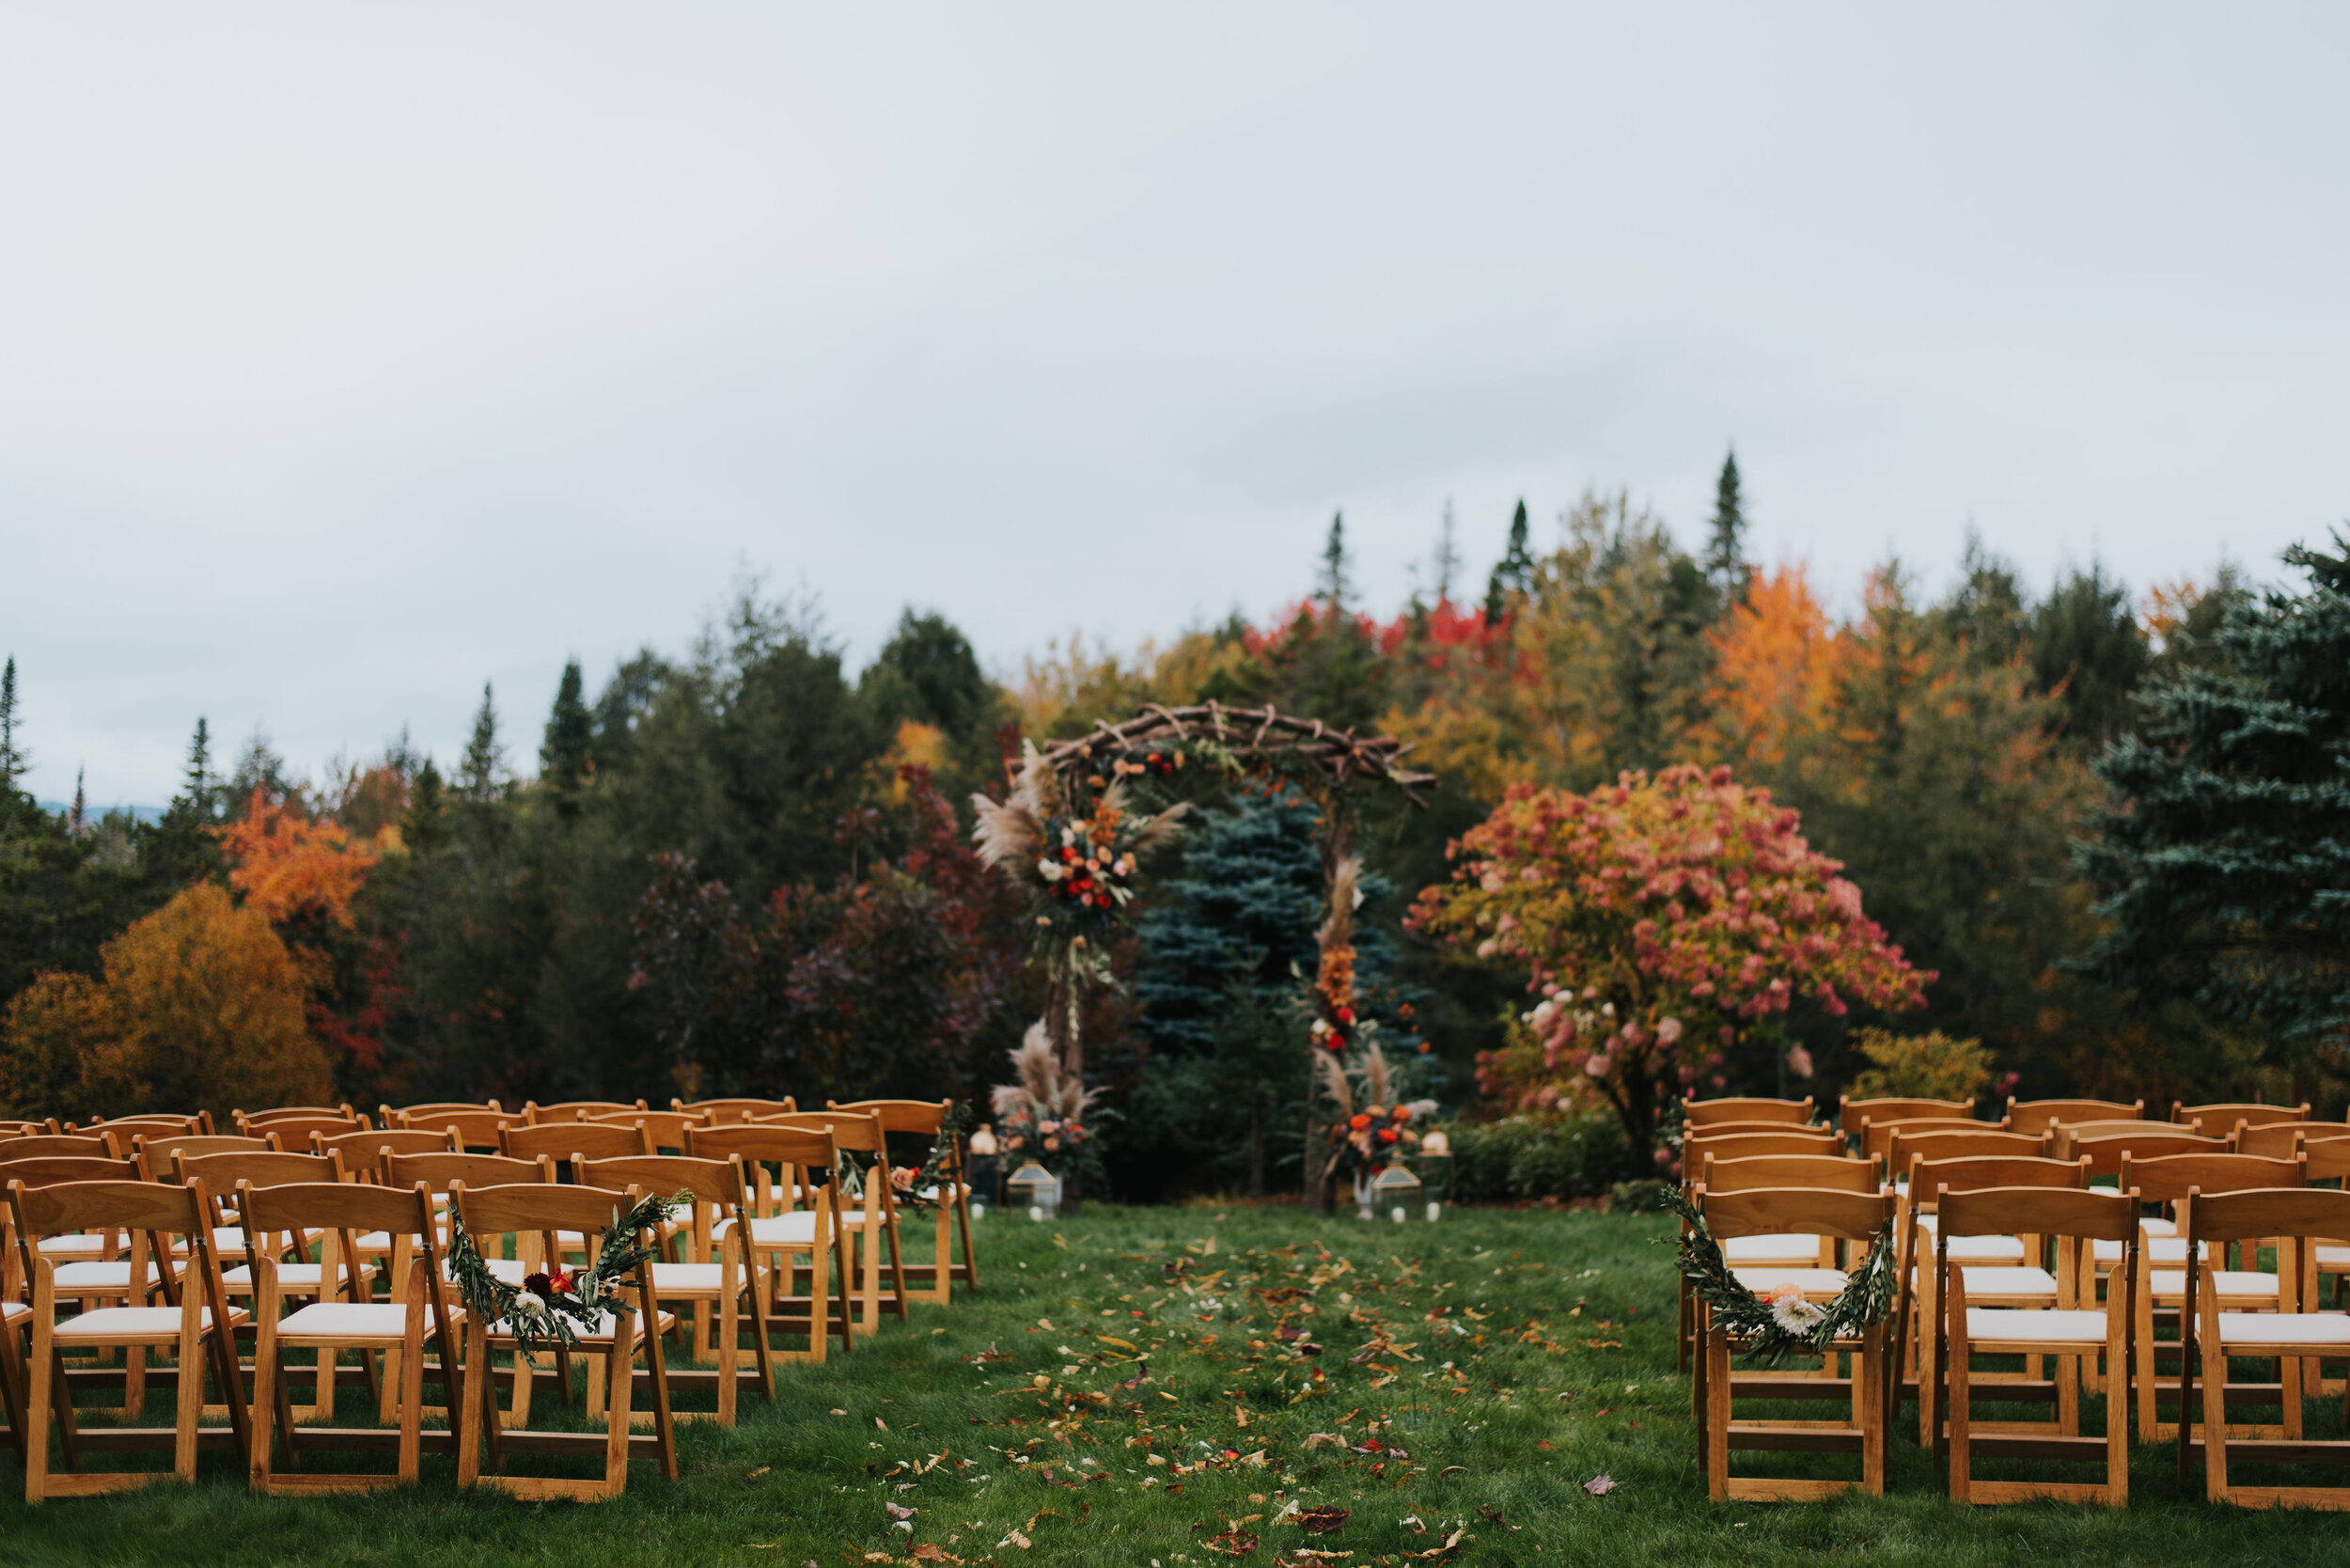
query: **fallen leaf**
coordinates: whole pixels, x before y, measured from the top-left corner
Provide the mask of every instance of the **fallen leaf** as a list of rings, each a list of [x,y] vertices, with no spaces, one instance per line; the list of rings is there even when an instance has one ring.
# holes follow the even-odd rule
[[[894,1520],[911,1520],[919,1511],[885,1499],[884,1505],[886,1512]]]
[[[1018,1529],[1012,1529],[999,1545],[1010,1544],[1027,1550],[1032,1544],[1030,1538]]]
[[[1595,1497],[1602,1497],[1616,1489],[1618,1483],[1613,1481],[1611,1473],[1604,1472],[1584,1483],[1583,1490]]]
[[[1333,1505],[1324,1505],[1313,1509],[1299,1512],[1295,1517],[1297,1525],[1308,1534],[1334,1534],[1345,1525],[1351,1511]]]
[[[1123,1349],[1132,1350],[1138,1348],[1134,1342],[1120,1338],[1097,1334],[1095,1337],[1099,1341]]]
[[[844,1417],[849,1414],[844,1408],[834,1408],[830,1410],[829,1414],[836,1417]]]
[[[772,1466],[761,1466],[746,1473],[744,1480],[751,1480],[771,1473]]]
[[[1304,1439],[1303,1446],[1306,1450],[1331,1449],[1343,1447],[1342,1439],[1330,1433],[1315,1433],[1309,1435]]]
[[[941,1547],[932,1543],[923,1543],[911,1547],[909,1555],[916,1560],[960,1564],[964,1560],[947,1552]]]
[[[1238,1558],[1253,1550],[1260,1542],[1258,1536],[1235,1529],[1227,1530],[1201,1543],[1206,1549],[1219,1554]]]

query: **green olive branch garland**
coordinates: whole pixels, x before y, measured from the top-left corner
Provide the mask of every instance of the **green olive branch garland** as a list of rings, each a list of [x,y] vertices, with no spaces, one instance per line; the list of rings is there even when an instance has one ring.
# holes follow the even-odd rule
[[[453,1204],[451,1208],[450,1271],[468,1310],[484,1324],[503,1323],[525,1356],[545,1347],[570,1347],[580,1330],[597,1332],[607,1313],[617,1316],[622,1306],[618,1284],[658,1252],[643,1237],[657,1232],[674,1212],[692,1203],[690,1193],[648,1197],[604,1230],[594,1262],[575,1274],[549,1261],[542,1270],[526,1276],[519,1287],[494,1276]]]
[[[1677,1268],[1695,1294],[1711,1309],[1714,1323],[1745,1344],[1744,1356],[1749,1365],[1773,1366],[1792,1354],[1823,1355],[1839,1340],[1851,1340],[1889,1318],[1898,1294],[1892,1225],[1877,1231],[1862,1262],[1847,1275],[1846,1286],[1826,1305],[1779,1303],[1761,1297],[1735,1277],[1691,1196],[1676,1183],[1666,1184],[1662,1205],[1679,1216],[1688,1228],[1677,1242]]]

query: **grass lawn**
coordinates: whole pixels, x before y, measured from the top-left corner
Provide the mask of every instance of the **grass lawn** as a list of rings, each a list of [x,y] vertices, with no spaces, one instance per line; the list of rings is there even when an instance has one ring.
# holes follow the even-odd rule
[[[1686,1380],[1672,1371],[1672,1288],[1664,1216],[1462,1211],[1436,1226],[1320,1218],[1283,1209],[1094,1208],[1051,1226],[996,1214],[979,1225],[984,1292],[948,1309],[929,1309],[822,1367],[785,1370],[776,1408],[746,1395],[740,1427],[681,1426],[682,1481],[670,1486],[640,1464],[625,1498],[606,1505],[535,1504],[456,1490],[453,1460],[430,1460],[418,1491],[329,1500],[252,1499],[227,1455],[206,1455],[200,1485],[25,1508],[14,1460],[0,1460],[0,1562],[600,1564],[943,1562],[1204,1568],[1219,1562],[1685,1563],[1840,1560],[1882,1563],[2350,1562],[2350,1523],[2336,1515],[2217,1511],[2181,1493],[2169,1447],[2139,1450],[2126,1513],[2052,1504],[1961,1511],[1943,1498],[1935,1466],[1906,1438],[1896,1438],[1891,1495],[1817,1505],[1710,1505],[1697,1467]],[[1345,1511],[1334,1531],[1309,1534],[1285,1510]],[[1596,1497],[1584,1484],[1605,1472],[1616,1485]]]

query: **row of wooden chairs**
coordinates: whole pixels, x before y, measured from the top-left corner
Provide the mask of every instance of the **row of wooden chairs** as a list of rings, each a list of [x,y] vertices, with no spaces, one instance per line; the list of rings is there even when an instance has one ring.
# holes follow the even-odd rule
[[[2227,1482],[2228,1451],[2254,1459],[2343,1459],[2350,1445],[2306,1445],[2301,1427],[2305,1370],[2323,1370],[2318,1356],[2350,1350],[2350,1317],[2318,1308],[2322,1278],[2350,1269],[2350,1250],[2328,1239],[2350,1235],[2350,1195],[2314,1192],[2297,1231],[2279,1219],[2272,1229],[2198,1230],[2198,1206],[2232,1188],[2290,1209],[2308,1181],[2350,1178],[2350,1142],[2298,1146],[2287,1160],[2237,1152],[2118,1151],[2120,1193],[2096,1188],[2098,1154],[2051,1160],[2044,1150],[1966,1150],[1965,1134],[1919,1134],[1902,1183],[1888,1183],[1881,1162],[1822,1152],[1703,1155],[1693,1188],[1740,1277],[1755,1291],[1795,1290],[1813,1302],[1831,1299],[1846,1283],[1830,1248],[1852,1248],[1894,1219],[1902,1290],[1897,1323],[1833,1348],[1853,1361],[1852,1376],[1732,1377],[1727,1336],[1702,1325],[1697,1397],[1709,1484],[1716,1497],[1818,1497],[1853,1483],[1730,1476],[1731,1449],[1793,1447],[1862,1453],[1862,1487],[1882,1490],[1887,1437],[1904,1390],[1920,1399],[1920,1437],[1947,1458],[1952,1497],[1982,1502],[2049,1497],[2123,1502],[2133,1384],[2139,1436],[2178,1438],[2182,1473],[2201,1447],[2211,1494],[2234,1500],[2350,1503],[2350,1493],[2333,1489],[2241,1488]],[[1970,1466],[1976,1454],[2104,1459],[2103,1483],[1976,1481]],[[1733,1397],[1850,1399],[1853,1418],[1834,1431],[1731,1420]],[[2102,1439],[2079,1435],[2079,1398],[2086,1374],[2103,1361],[2107,1429]],[[2180,1319],[2180,1376],[2157,1382],[2154,1323],[2164,1309]],[[1972,1404],[1982,1397],[2052,1404],[2049,1420],[1979,1422]],[[2276,1360],[2275,1384],[2230,1382],[2229,1355]],[[2280,1404],[2280,1420],[2256,1427],[2227,1419],[2231,1406]],[[1973,1359],[1981,1356],[2023,1356],[2023,1373],[1979,1373]],[[2193,1441],[2192,1388],[2199,1363],[2204,1378],[2204,1443]],[[2182,1419],[2157,1428],[2156,1400],[2167,1391]],[[2140,1215],[2143,1201],[2169,1205],[2174,1225]],[[2264,1240],[2280,1261],[2273,1275],[2256,1267]],[[2230,1268],[2229,1244],[2247,1255]]]
[[[628,1458],[656,1458],[674,1476],[668,1387],[713,1381],[720,1420],[733,1416],[742,1319],[749,1318],[760,1388],[773,1398],[772,1331],[801,1332],[817,1359],[836,1334],[845,1350],[885,1312],[904,1319],[910,1300],[947,1301],[953,1282],[977,1285],[962,1149],[945,1149],[940,1181],[917,1193],[889,1156],[889,1134],[940,1137],[944,1103],[865,1102],[802,1115],[790,1100],[675,1104],[669,1111],[585,1102],[509,1118],[494,1104],[385,1108],[381,1130],[333,1106],[239,1116],[237,1137],[215,1137],[199,1119],[152,1117],[0,1138],[0,1181],[36,1192],[95,1184],[236,1193],[233,1213],[199,1201],[202,1225],[180,1231],[114,1223],[13,1227],[23,1290],[8,1290],[0,1380],[21,1451],[41,1450],[45,1477],[27,1493],[70,1494],[90,1435],[76,1431],[67,1383],[115,1377],[133,1416],[149,1341],[119,1346],[125,1370],[64,1367],[61,1343],[81,1344],[111,1322],[91,1313],[166,1311],[199,1294],[197,1340],[214,1319],[229,1324],[227,1376],[213,1367],[214,1394],[243,1374],[234,1344],[267,1336],[268,1354],[255,1354],[251,1403],[224,1396],[211,1409],[254,1416],[203,1440],[248,1448],[257,1486],[278,1491],[330,1483],[272,1466],[315,1447],[397,1445],[400,1476],[413,1478],[418,1453],[458,1446],[461,1478],[530,1489],[496,1473],[509,1453],[576,1449],[577,1435],[525,1433],[530,1372],[527,1357],[459,1385],[511,1342],[485,1325],[490,1343],[448,1356],[450,1318],[415,1271],[447,1240],[446,1211],[453,1205],[479,1237],[504,1210],[477,1224],[469,1203],[517,1189],[611,1205],[634,1191],[693,1191],[697,1201],[642,1279],[637,1325],[599,1342],[604,1364],[588,1384],[589,1416],[607,1416],[604,1477],[544,1495],[606,1496],[624,1483]],[[352,1434],[298,1426],[287,1383],[311,1378],[310,1418],[331,1414],[337,1356],[354,1349],[392,1433]],[[415,1198],[424,1213],[411,1229],[372,1221],[289,1223],[275,1193],[362,1187]],[[598,1222],[551,1219],[492,1268],[513,1275],[529,1261],[588,1261]],[[718,1354],[717,1371],[697,1375],[660,1361],[658,1339],[679,1325],[668,1307],[693,1308],[697,1351]],[[900,1198],[922,1199],[936,1214],[932,1262],[908,1264],[899,1251]],[[501,1378],[514,1389],[512,1406],[481,1424],[494,1475],[479,1475],[478,1445],[457,1441],[470,1398],[494,1411]],[[653,1358],[625,1388],[654,1396],[655,1436],[626,1436],[631,1403],[619,1382],[631,1356]],[[30,1364],[51,1367],[38,1432],[27,1431],[20,1340],[30,1335]],[[420,1390],[429,1372],[458,1414],[446,1433],[423,1432]],[[52,1408],[67,1449],[68,1477],[45,1474]],[[283,1375],[286,1348],[311,1350],[320,1365]],[[321,1324],[326,1307],[374,1313],[372,1321]],[[192,1364],[180,1355],[184,1427]],[[47,1282],[50,1311],[21,1300]],[[288,1152],[290,1134],[308,1142],[308,1153]],[[192,1473],[193,1447],[172,1472]],[[373,1485],[398,1476],[333,1481]],[[843,1149],[868,1156],[861,1174]],[[862,1189],[843,1197],[841,1173]]]

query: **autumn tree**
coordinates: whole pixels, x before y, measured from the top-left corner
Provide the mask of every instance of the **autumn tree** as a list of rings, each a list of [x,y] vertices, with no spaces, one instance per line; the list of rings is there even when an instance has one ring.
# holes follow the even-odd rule
[[[21,1114],[119,1115],[144,1109],[207,1110],[225,1121],[233,1108],[316,1102],[328,1098],[333,1086],[328,1065],[306,1026],[304,981],[292,959],[260,910],[238,905],[220,886],[199,883],[129,928],[102,949],[102,980],[60,971],[44,975],[11,1001],[0,1025],[0,1099]]]
[[[1729,769],[1674,766],[1653,777],[1634,772],[1586,795],[1520,785],[1455,847],[1451,881],[1424,889],[1406,924],[1480,959],[1527,967],[1528,991],[1540,995],[1512,1046],[1480,1063],[1483,1087],[1528,1108],[1594,1091],[1615,1109],[1636,1149],[1651,1145],[1666,1098],[1696,1085],[1742,1034],[1802,1006],[1841,1016],[1856,1004],[1889,1011],[1920,1007],[1933,974],[1914,968],[1862,910],[1860,891],[1800,835],[1798,813],[1732,781]]]

